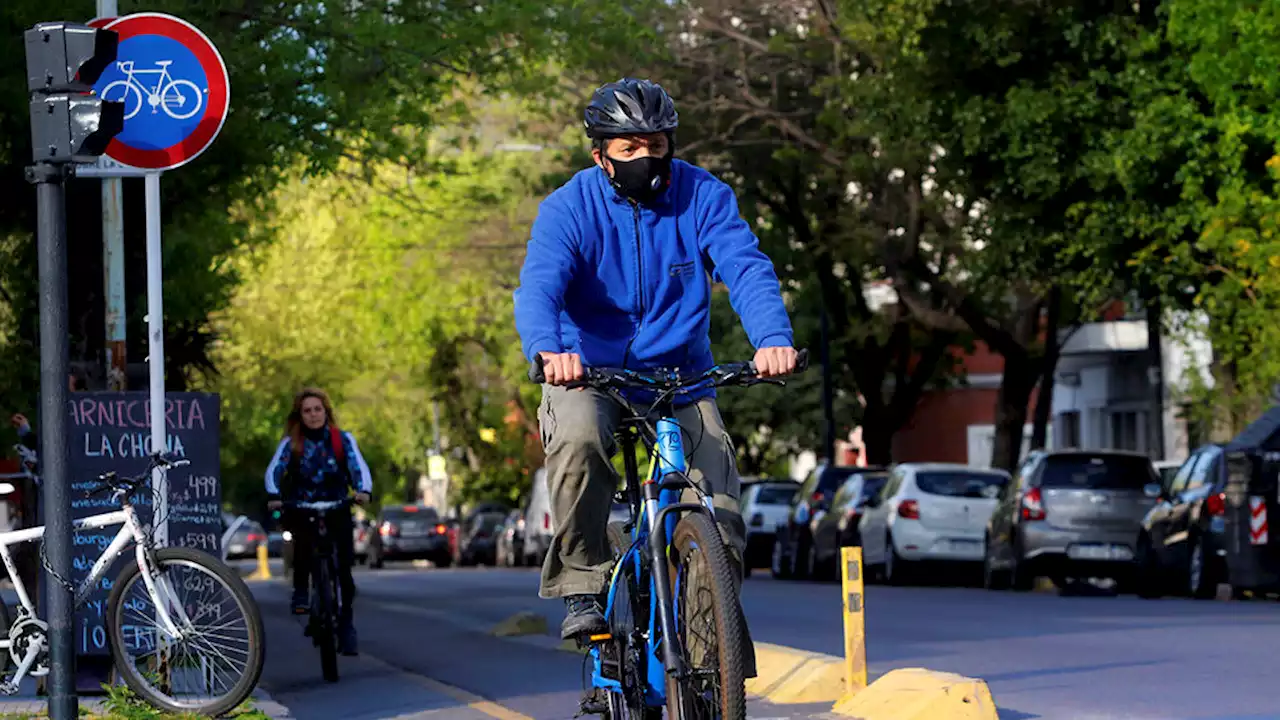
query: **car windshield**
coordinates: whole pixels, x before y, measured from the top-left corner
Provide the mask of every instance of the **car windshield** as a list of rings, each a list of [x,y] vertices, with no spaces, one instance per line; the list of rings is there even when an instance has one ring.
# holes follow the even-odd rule
[[[1161,482],[1163,487],[1167,487],[1171,485],[1173,479],[1180,468],[1180,466],[1174,465],[1164,467],[1159,470]]]
[[[823,471],[815,491],[819,491],[829,493],[835,492],[850,476],[859,471],[858,467],[830,467]]]
[[[878,494],[888,480],[888,473],[880,473],[876,474],[863,474],[863,484],[859,500],[863,502]]]
[[[505,518],[504,515],[496,513],[485,513],[480,515],[476,519],[476,527],[483,530],[492,530],[502,523]]]
[[[923,492],[933,495],[961,498],[996,498],[1001,489],[1007,482],[1007,478],[1001,474],[963,471],[928,471],[916,473],[916,485]]]
[[[1050,488],[1102,490],[1139,490],[1148,484],[1156,481],[1151,463],[1145,457],[1114,454],[1067,454],[1048,456],[1040,482],[1041,487]]]
[[[762,485],[756,495],[756,503],[762,505],[789,505],[792,500],[798,491],[798,486],[794,484],[770,484],[766,485]]]

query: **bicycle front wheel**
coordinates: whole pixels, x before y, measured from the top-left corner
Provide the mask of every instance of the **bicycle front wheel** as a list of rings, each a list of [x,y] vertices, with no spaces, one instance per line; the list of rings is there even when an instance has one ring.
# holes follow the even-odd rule
[[[667,677],[667,715],[670,720],[746,720],[744,622],[734,579],[734,567],[715,523],[701,513],[682,517],[675,530],[671,558],[674,600],[680,650],[689,672],[683,681]]]
[[[319,561],[313,571],[314,595],[311,618],[311,632],[321,658],[322,675],[326,682],[334,683],[339,680],[336,637],[337,629],[335,619],[338,613],[336,605],[337,594],[333,569],[328,561]]]
[[[109,598],[107,628],[114,665],[130,689],[149,704],[168,712],[220,716],[238,707],[251,693],[259,680],[265,656],[265,635],[258,607],[244,582],[226,566],[206,553],[186,548],[162,548],[152,553],[155,593],[150,592],[136,562],[128,564],[118,578]],[[180,632],[175,638],[163,628],[156,612],[159,602]]]

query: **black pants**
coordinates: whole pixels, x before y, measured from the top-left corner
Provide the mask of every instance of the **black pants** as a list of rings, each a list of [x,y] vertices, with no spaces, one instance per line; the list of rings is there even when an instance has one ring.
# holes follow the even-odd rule
[[[340,606],[343,619],[350,620],[352,611],[352,603],[356,593],[352,573],[354,553],[353,525],[350,509],[343,508],[324,514],[324,521],[328,538],[336,548],[338,578],[340,589]],[[316,513],[304,511],[292,511],[286,519],[286,524],[293,536],[293,586],[296,594],[309,593],[310,572],[313,566],[313,556],[318,540],[315,533],[320,519]]]

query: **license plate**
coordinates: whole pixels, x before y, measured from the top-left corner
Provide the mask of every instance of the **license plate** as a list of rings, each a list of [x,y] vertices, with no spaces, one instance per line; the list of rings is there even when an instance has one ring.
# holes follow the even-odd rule
[[[978,540],[960,539],[955,540],[951,540],[950,545],[953,551],[968,552],[974,551],[979,548],[980,544]]]
[[[1068,558],[1079,560],[1095,560],[1124,561],[1133,559],[1132,550],[1126,546],[1114,545],[1102,545],[1074,545],[1069,547],[1067,552]]]

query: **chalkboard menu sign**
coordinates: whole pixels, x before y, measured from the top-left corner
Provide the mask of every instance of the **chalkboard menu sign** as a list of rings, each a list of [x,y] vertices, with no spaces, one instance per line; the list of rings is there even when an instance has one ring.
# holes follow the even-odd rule
[[[166,393],[166,452],[190,460],[190,465],[168,470],[168,545],[190,547],[220,556],[221,526],[219,438],[220,406],[217,394]],[[148,392],[93,392],[72,394],[70,403],[69,436],[72,518],[81,518],[118,509],[109,494],[87,497],[85,492],[97,486],[97,477],[109,471],[132,476],[144,472],[152,449]],[[109,655],[105,621],[109,591],[125,562],[135,562],[133,552],[126,552],[117,560],[77,612],[76,650],[81,657]],[[75,533],[73,541],[73,582],[80,583],[118,530],[118,526],[99,530],[86,530]],[[140,487],[132,499],[141,520],[148,525],[152,521],[154,496],[150,482]]]

